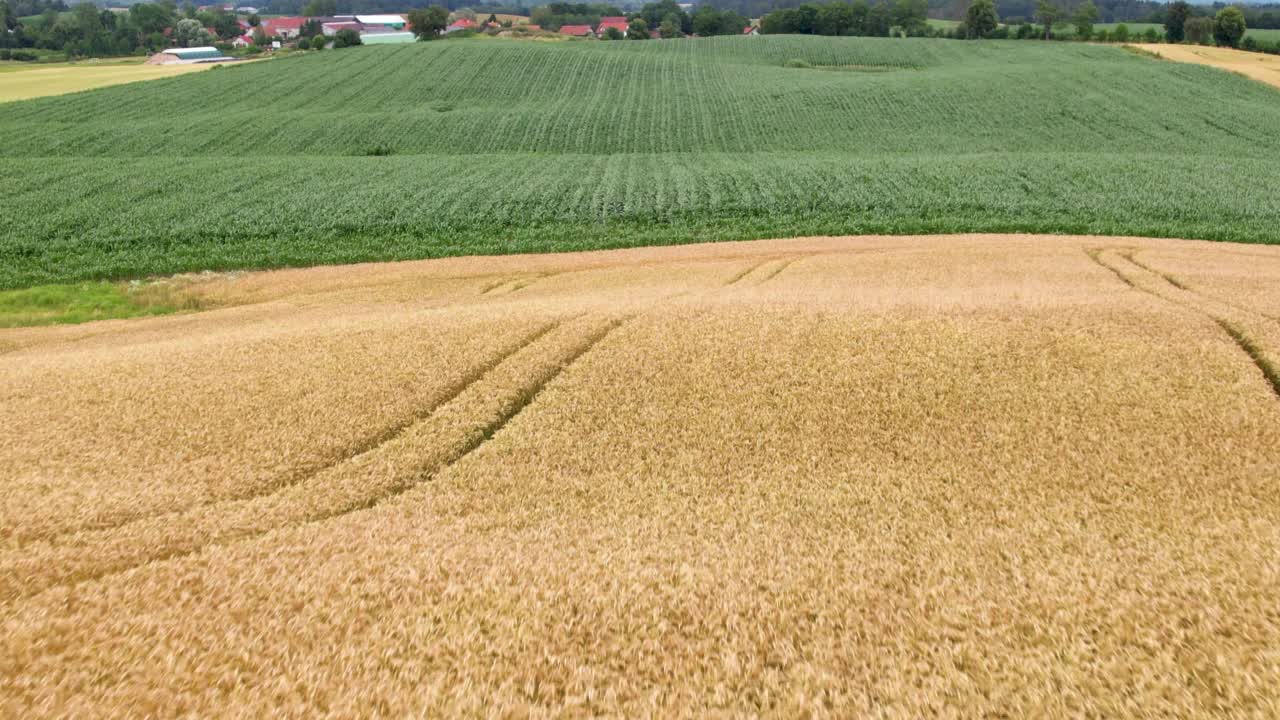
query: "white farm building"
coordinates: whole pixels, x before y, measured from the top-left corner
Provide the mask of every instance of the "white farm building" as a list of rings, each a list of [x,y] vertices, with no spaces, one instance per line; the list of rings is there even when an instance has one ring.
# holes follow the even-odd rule
[[[187,64],[219,62],[231,59],[223,55],[217,48],[209,46],[189,48],[170,48],[154,54],[147,60],[146,64]]]

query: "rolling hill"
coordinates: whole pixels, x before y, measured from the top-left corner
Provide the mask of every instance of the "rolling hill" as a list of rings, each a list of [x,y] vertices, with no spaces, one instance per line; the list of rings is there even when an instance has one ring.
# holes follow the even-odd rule
[[[313,54],[164,80],[0,106],[0,174],[10,210],[0,230],[0,286],[251,266],[262,267],[464,254],[577,249],[803,234],[1002,231],[1094,233],[1280,242],[1280,199],[1268,189],[1280,183],[1280,92],[1209,68],[1157,61],[1116,48],[1070,44],[803,37],[759,37],[635,43],[442,42]]]

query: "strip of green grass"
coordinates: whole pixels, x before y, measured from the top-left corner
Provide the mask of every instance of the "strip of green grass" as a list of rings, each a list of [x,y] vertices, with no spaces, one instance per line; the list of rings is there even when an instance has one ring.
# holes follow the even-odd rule
[[[131,291],[127,284],[105,282],[85,282],[81,283],[41,285],[23,289],[0,291],[0,328],[80,323],[96,320],[127,318],[171,313],[179,309],[176,304],[164,301],[147,292]]]

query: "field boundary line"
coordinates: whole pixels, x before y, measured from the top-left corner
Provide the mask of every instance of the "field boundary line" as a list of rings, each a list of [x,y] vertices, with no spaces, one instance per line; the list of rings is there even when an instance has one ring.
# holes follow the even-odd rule
[[[1250,358],[1262,373],[1276,397],[1280,400],[1280,370],[1266,356],[1262,349],[1246,334],[1228,321],[1220,318],[1213,318],[1218,324]]]
[[[17,550],[36,542],[47,541],[56,544],[67,537],[82,533],[106,532],[121,529],[133,524],[159,518],[180,516],[199,509],[227,503],[249,501],[281,492],[337,465],[374,450],[432,414],[440,407],[451,402],[503,362],[533,344],[566,322],[577,318],[546,323],[466,373],[456,382],[446,387],[438,400],[401,422],[390,425],[377,434],[344,449],[340,455],[322,463],[280,476],[276,481],[258,491],[210,499],[181,509],[136,515],[120,521],[54,533],[28,534],[17,537]]]
[[[1138,289],[1133,281],[1119,270],[1103,261],[1100,256],[1106,248],[1087,248],[1083,251],[1094,262],[1112,273],[1123,283],[1130,289]]]
[[[1181,290],[1195,294],[1209,301],[1218,303],[1244,313],[1252,314],[1270,321],[1280,324],[1280,318],[1258,310],[1242,306],[1222,298],[1212,293],[1197,289],[1181,279],[1138,260],[1135,256],[1139,252],[1135,250],[1123,256],[1137,266],[1162,277],[1171,284]]]
[[[771,259],[766,259],[752,265],[743,270],[734,274],[724,283],[722,287],[730,287],[741,281],[747,276],[764,265],[772,261]]]
[[[1120,269],[1109,264],[1102,258],[1102,254],[1109,252],[1126,261],[1133,267],[1171,288],[1177,293],[1184,293],[1197,298],[1201,301],[1221,305],[1229,310],[1255,316],[1259,315],[1194,291],[1182,283],[1175,282],[1164,273],[1148,267],[1132,258],[1135,249],[1101,248],[1092,257],[1100,264],[1110,269],[1133,288],[1164,301],[1195,312],[1213,321],[1249,359],[1261,374],[1274,397],[1280,401],[1280,369],[1268,356],[1268,351],[1263,348],[1235,322],[1218,309],[1207,308],[1192,300],[1169,295],[1159,290],[1148,287],[1125,275]]]
[[[783,262],[777,267],[767,272],[756,284],[756,286],[762,285],[775,278],[795,263],[809,256],[798,256],[789,259]]]
[[[19,600],[53,589],[100,580],[128,572],[144,565],[194,555],[211,546],[224,546],[249,541],[275,531],[325,521],[376,506],[425,483],[479,449],[535,401],[548,385],[617,329],[637,316],[630,314],[611,319],[585,337],[566,340],[568,346],[542,362],[515,387],[494,398],[483,395],[478,400],[492,412],[487,419],[469,420],[464,411],[454,407],[463,393],[387,442],[281,491],[242,502],[232,512],[179,524],[172,515],[142,520],[176,531],[159,544],[170,546],[158,552],[148,550],[158,544],[139,533],[112,538],[116,559],[102,567],[82,567],[84,563],[101,559],[103,548],[92,545],[86,547],[54,546],[54,558],[40,557],[38,567],[55,569],[52,575],[20,577],[22,564],[7,558],[0,579],[0,601]],[[438,457],[423,461],[413,443],[430,443],[451,430],[455,434],[453,447],[436,448]],[[510,364],[523,371],[524,359],[510,355],[485,376]],[[443,428],[430,427],[434,418],[445,424]],[[395,457],[406,457],[410,462],[396,464]],[[474,382],[467,390],[478,393]],[[412,437],[417,430],[424,438]]]

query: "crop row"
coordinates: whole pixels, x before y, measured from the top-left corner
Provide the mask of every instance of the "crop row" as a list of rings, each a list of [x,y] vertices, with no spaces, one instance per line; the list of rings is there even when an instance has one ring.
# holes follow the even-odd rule
[[[508,152],[595,154],[675,152],[835,151],[870,155],[907,152],[1076,151],[1238,155],[1280,150],[1280,95],[1256,83],[1202,67],[1155,62],[1114,48],[802,37],[712,39],[677,43],[430,43],[291,58],[87,93],[0,106],[0,153],[7,157],[140,156],[359,155],[378,150],[402,154],[466,154]],[[839,70],[783,68],[788,58]]]
[[[10,160],[0,170],[11,201],[0,225],[0,287],[214,268],[260,267],[465,254],[541,251],[805,234],[1013,231],[1148,235],[1280,243],[1279,165],[1264,159],[1222,162],[1206,157],[1054,153],[1048,154],[929,155],[875,158],[841,155],[760,153],[746,154],[310,158],[301,168],[289,158],[265,158],[253,173],[219,159],[194,159],[178,165],[164,158]]]

